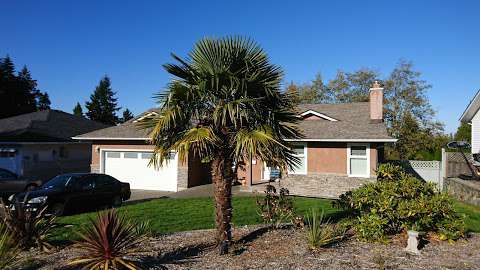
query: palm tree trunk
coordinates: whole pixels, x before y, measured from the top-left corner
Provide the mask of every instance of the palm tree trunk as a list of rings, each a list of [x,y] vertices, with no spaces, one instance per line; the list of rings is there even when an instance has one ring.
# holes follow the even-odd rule
[[[215,208],[215,218],[217,233],[216,238],[219,249],[221,255],[228,253],[229,244],[232,237],[231,229],[232,209],[231,201],[232,193],[231,195],[232,183],[232,162],[224,158],[224,155],[220,155],[212,161],[212,178],[214,186]]]

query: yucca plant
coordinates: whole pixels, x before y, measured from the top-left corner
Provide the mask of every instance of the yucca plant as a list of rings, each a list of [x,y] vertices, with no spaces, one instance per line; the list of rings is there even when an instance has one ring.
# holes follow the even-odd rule
[[[187,162],[190,154],[201,160],[210,162],[215,201],[215,222],[217,230],[216,237],[220,254],[228,253],[228,247],[232,236],[231,227],[232,213],[231,190],[234,179],[234,164],[240,164],[254,157],[281,169],[294,168],[300,162],[291,149],[287,139],[297,139],[301,136],[296,124],[299,120],[292,95],[282,92],[281,85],[283,74],[281,68],[271,63],[265,51],[251,40],[239,37],[216,38],[205,38],[197,42],[187,58],[181,58],[173,54],[176,63],[163,65],[173,78],[167,89],[158,95],[159,110],[158,115],[144,118],[140,127],[151,129],[150,140],[155,147],[151,163],[158,167],[167,163],[171,152],[177,152],[181,162]]]
[[[50,250],[54,247],[48,242],[48,238],[52,229],[56,227],[55,221],[56,217],[54,215],[48,214],[47,206],[41,207],[40,210],[32,211],[23,207],[19,204],[13,209],[7,206],[0,200],[0,216],[6,228],[11,234],[18,246],[23,249],[36,248],[46,251]]]
[[[98,213],[96,219],[90,219],[90,225],[80,233],[81,240],[76,243],[76,246],[83,251],[82,255],[71,262],[70,265],[84,265],[84,269],[101,269],[106,270],[113,269],[115,270],[124,268],[132,270],[139,269],[128,257],[137,254],[139,244],[146,239],[145,233],[147,229],[131,221],[123,214],[118,213],[114,208],[106,211]]]
[[[14,240],[11,233],[7,230],[6,226],[2,223],[0,223],[0,270],[12,268],[15,261],[15,259],[19,252],[19,248],[17,243]]]
[[[340,226],[336,224],[332,224],[328,219],[325,219],[324,210],[320,214],[316,209],[311,209],[309,214],[305,218],[305,224],[306,222],[305,231],[307,240],[309,245],[311,249],[319,249],[317,248],[328,246],[345,238],[346,230]]]

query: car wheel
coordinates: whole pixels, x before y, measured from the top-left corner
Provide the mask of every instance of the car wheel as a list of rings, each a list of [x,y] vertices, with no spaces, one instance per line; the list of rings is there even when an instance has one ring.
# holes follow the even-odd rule
[[[121,197],[122,196],[115,196],[112,201],[112,206],[113,208],[117,208],[121,206],[123,201]]]
[[[31,184],[29,185],[25,188],[26,193],[27,192],[29,192],[34,190],[37,189],[37,185],[33,184]]]
[[[62,216],[64,213],[65,209],[65,205],[62,203],[54,203],[50,208],[50,213],[56,216]]]

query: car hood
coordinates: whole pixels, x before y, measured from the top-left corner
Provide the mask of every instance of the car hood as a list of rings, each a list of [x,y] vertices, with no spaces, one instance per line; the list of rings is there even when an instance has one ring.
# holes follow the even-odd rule
[[[24,200],[25,196],[27,196],[27,200],[38,197],[45,196],[50,196],[58,194],[64,192],[64,189],[56,188],[41,188],[29,192],[25,192],[21,193],[15,195],[15,201],[20,202]]]

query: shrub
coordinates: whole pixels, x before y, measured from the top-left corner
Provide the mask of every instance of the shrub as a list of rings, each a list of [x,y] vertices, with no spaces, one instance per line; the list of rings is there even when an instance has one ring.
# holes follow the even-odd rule
[[[48,238],[52,229],[56,226],[55,221],[55,216],[47,213],[47,207],[45,206],[36,211],[32,211],[23,207],[19,204],[13,209],[5,205],[2,200],[0,203],[0,215],[4,223],[6,228],[20,248],[24,249],[28,249],[32,247],[38,248],[42,250],[49,250],[54,247],[48,242]]]
[[[293,202],[292,198],[288,196],[289,194],[288,189],[282,188],[278,194],[275,187],[271,185],[266,185],[265,196],[260,199],[257,199],[258,213],[265,223],[273,225],[275,228],[279,228],[283,224],[288,222],[292,222],[295,218],[294,213]]]
[[[324,210],[319,214],[315,209],[311,209],[309,214],[305,217],[305,231],[307,240],[309,245],[311,249],[316,249],[322,247],[328,246],[339,241],[343,240],[345,236],[346,230],[340,226],[336,224],[332,224],[324,218]]]
[[[436,193],[434,185],[420,180],[410,175],[392,169],[397,178],[389,178],[365,185],[358,189],[343,194],[336,205],[350,212],[357,220],[354,226],[360,238],[369,241],[384,241],[386,235],[398,233],[403,230],[411,229],[426,232],[434,231],[440,234],[441,238],[455,240],[464,235],[464,218],[455,212],[452,201],[446,193]]]
[[[384,180],[391,181],[400,179],[405,176],[405,173],[402,167],[400,166],[389,163],[384,163],[379,165],[378,169],[376,171],[377,176],[377,180]]]
[[[13,267],[13,265],[15,261],[16,256],[18,255],[19,249],[12,235],[7,229],[3,223],[0,223],[0,270],[6,269],[9,267]]]
[[[119,214],[114,208],[106,211],[98,213],[96,220],[90,219],[90,226],[83,230],[80,234],[82,240],[76,243],[76,246],[84,251],[82,256],[72,261],[69,265],[76,265],[83,264],[85,269],[101,269],[105,270],[112,269],[118,269],[122,267],[129,269],[139,269],[133,262],[125,257],[135,255],[139,244],[146,239],[144,225],[139,225],[127,219],[124,214]]]

